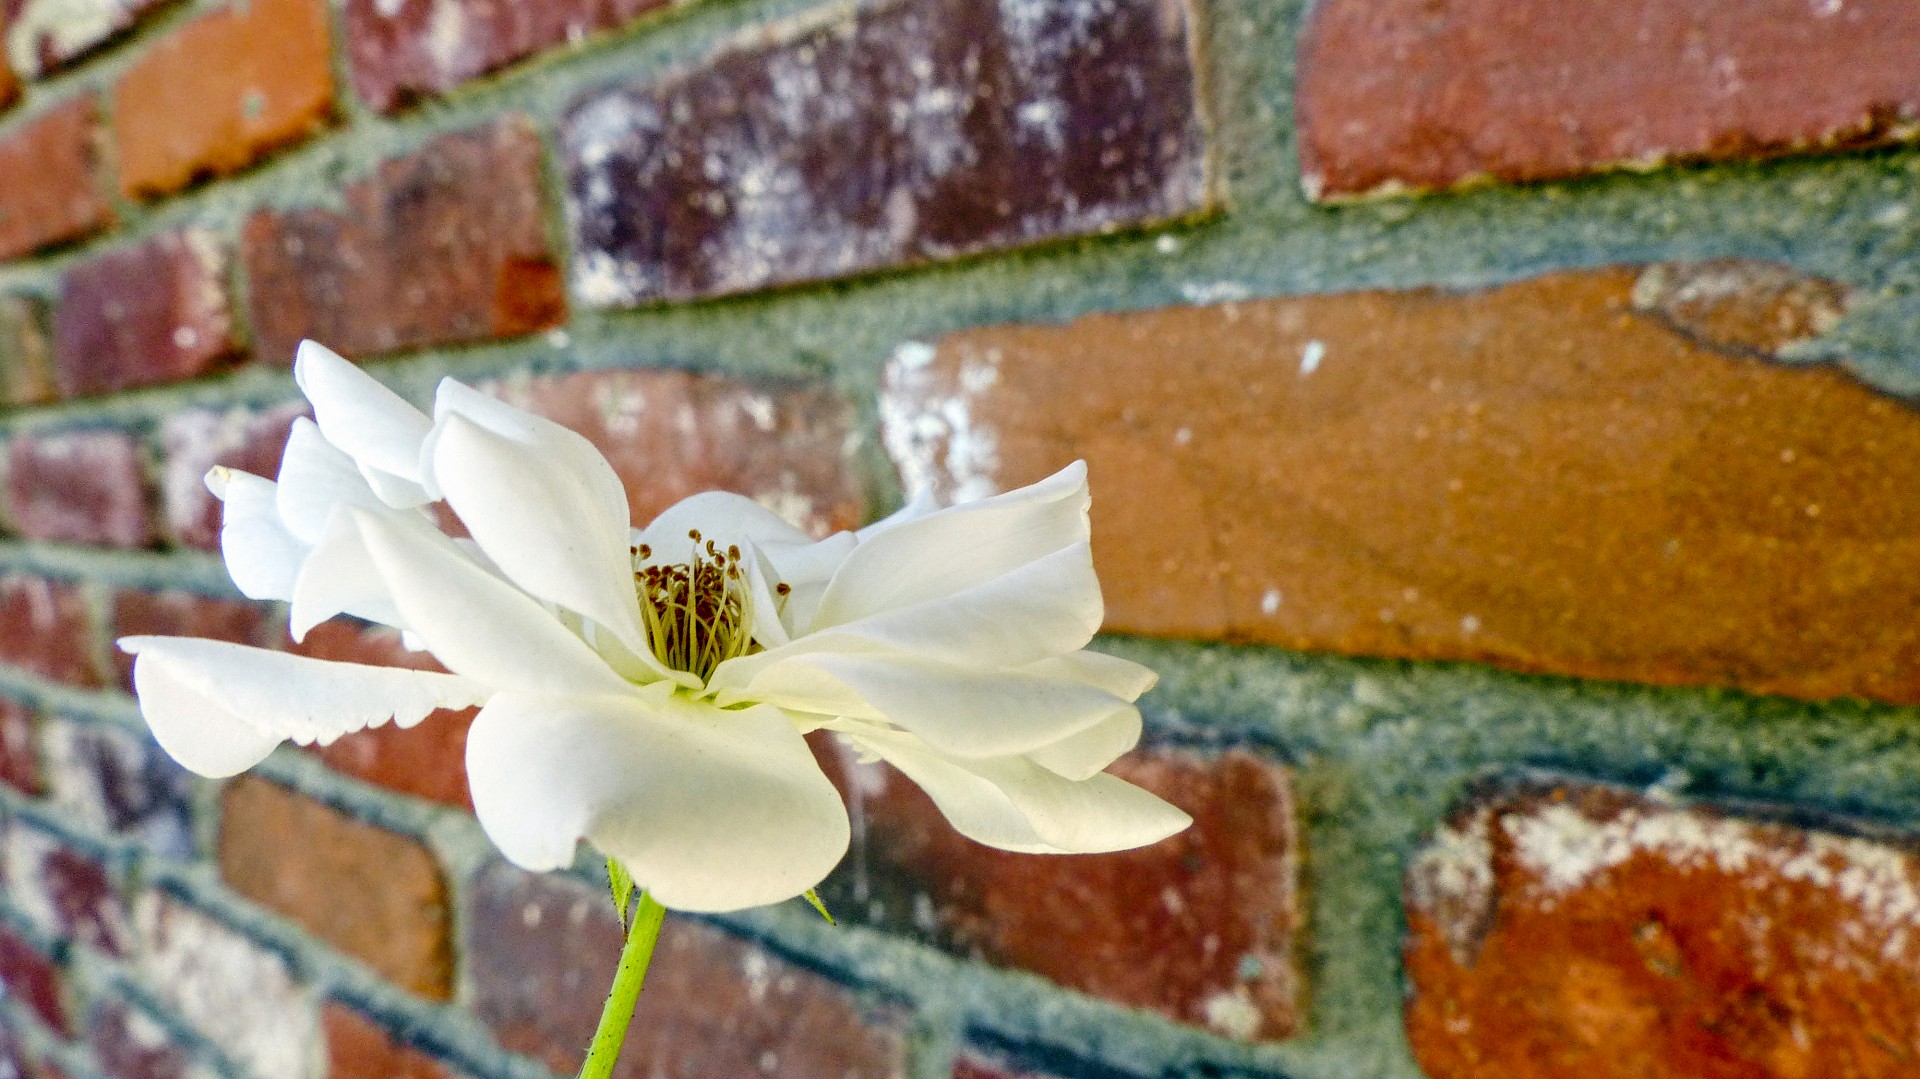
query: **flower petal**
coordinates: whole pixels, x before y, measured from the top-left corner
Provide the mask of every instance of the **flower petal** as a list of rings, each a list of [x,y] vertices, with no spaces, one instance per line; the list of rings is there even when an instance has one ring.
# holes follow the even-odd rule
[[[317,543],[335,508],[343,504],[385,508],[385,504],[373,492],[350,457],[329,443],[314,422],[302,416],[294,420],[281,462],[276,491],[276,504],[281,520],[293,534],[309,545]]]
[[[1101,689],[1126,701],[1135,701],[1158,681],[1157,673],[1141,664],[1102,653],[1083,650],[1070,654],[1039,661],[1021,668],[1026,672],[1073,679]]]
[[[663,511],[650,522],[635,542],[648,544],[664,554],[665,561],[679,561],[679,551],[685,547],[689,530],[700,530],[704,537],[723,543],[746,541],[762,546],[808,547],[814,542],[811,537],[754,500],[732,492],[710,491],[689,496]]]
[[[324,530],[302,566],[290,597],[289,632],[295,642],[303,641],[313,627],[342,613],[405,630],[399,611],[366,546],[352,508],[337,506]]]
[[[431,424],[427,416],[354,364],[310,339],[301,343],[296,352],[294,373],[297,384],[312,404],[319,429],[329,441],[361,465],[417,484],[422,480],[420,450]]]
[[[454,675],[326,661],[199,638],[137,636],[119,639],[120,649],[136,656],[134,677],[142,711],[161,746],[188,768],[207,776],[231,775],[256,763],[282,740],[325,744],[345,733],[393,721],[406,728],[438,708],[469,707],[487,700],[486,687]]]
[[[1095,853],[1137,848],[1170,836],[1192,823],[1185,813],[1143,790],[1105,773],[1075,783],[1020,757],[965,762],[940,756],[911,733],[864,729],[852,724],[833,726],[858,747],[868,749],[900,770],[921,787],[960,833],[992,847],[1031,853]]]
[[[242,594],[252,599],[286,600],[291,597],[298,574],[309,550],[306,544],[286,528],[278,513],[276,483],[257,476],[218,466],[210,471],[205,482],[214,495],[223,501],[223,520],[220,539],[222,552],[230,577]]]
[[[577,839],[587,838],[601,851],[620,860],[663,905],[680,910],[726,911],[786,900],[817,884],[844,855],[850,829],[844,807],[805,743],[779,710],[769,707],[726,712],[657,690],[642,697],[557,697],[508,693],[495,698],[475,721],[468,740],[468,777],[481,825],[509,859],[530,870],[556,869],[571,864]]]
[[[610,485],[618,500],[607,500],[612,469],[590,445],[583,455],[554,455],[495,433],[456,413],[442,420],[433,458],[434,477],[445,497],[485,553],[508,579],[533,595],[569,609],[602,625],[638,656],[651,656],[642,632],[633,575],[625,494],[615,477]],[[585,462],[585,473],[569,465]]]
[[[1029,752],[1025,755],[1035,763],[1069,780],[1086,780],[1105,769],[1137,744],[1143,730],[1142,716],[1137,708],[1128,705],[1115,711],[1098,723],[1054,743]]]
[[[404,623],[447,668],[487,685],[524,691],[562,693],[626,693],[632,689],[585,643],[532,598],[473,562],[452,540],[430,529],[405,526],[388,515],[349,510]]]

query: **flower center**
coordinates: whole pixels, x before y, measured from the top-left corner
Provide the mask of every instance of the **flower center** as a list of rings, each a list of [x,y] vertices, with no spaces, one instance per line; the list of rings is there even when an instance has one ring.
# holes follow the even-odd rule
[[[751,598],[740,549],[733,545],[722,551],[696,529],[688,533],[693,546],[688,562],[648,565],[635,570],[635,583],[648,640],[654,655],[667,667],[693,674],[704,683],[721,663],[756,650],[751,637]],[[631,549],[637,562],[652,558],[651,548],[642,546]],[[777,590],[784,595],[788,588],[782,583]]]

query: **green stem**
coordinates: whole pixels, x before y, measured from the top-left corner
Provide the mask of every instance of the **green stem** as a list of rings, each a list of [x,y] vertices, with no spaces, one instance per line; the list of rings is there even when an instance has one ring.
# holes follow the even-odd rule
[[[646,891],[641,891],[634,918],[628,930],[616,974],[579,1079],[608,1079],[612,1073],[635,1009],[666,911]]]

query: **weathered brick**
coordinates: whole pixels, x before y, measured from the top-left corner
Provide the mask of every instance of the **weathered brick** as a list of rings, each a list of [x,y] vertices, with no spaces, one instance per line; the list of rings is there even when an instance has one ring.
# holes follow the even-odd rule
[[[863,521],[864,498],[852,459],[852,409],[844,399],[823,388],[791,384],[762,384],[668,370],[594,372],[508,380],[483,385],[488,392],[582,433],[606,455],[624,481],[633,518],[643,524],[681,498],[706,490],[729,490],[750,496],[818,536],[856,527]]]
[[[114,219],[110,206],[102,195],[96,168],[97,111],[94,96],[81,94],[11,127],[0,139],[0,258],[12,258],[58,243],[77,239],[108,225]]]
[[[905,1076],[904,1017],[895,1008],[862,1006],[837,985],[702,924],[670,915],[650,968],[645,999],[614,1074],[617,1079],[704,1079],[709,1076],[826,1076],[847,1079]],[[528,875],[503,864],[484,870],[469,891],[464,930],[475,1012],[507,1049],[535,1057],[555,1069],[572,1073],[589,1042],[621,949],[621,931],[605,890],[561,877]]]
[[[112,602],[112,637],[143,635],[182,636],[210,638],[261,647],[273,647],[284,637],[284,627],[275,612],[263,606],[243,601],[213,598],[188,592],[125,589],[115,592]],[[115,648],[113,656],[123,683],[131,693],[133,657]]]
[[[67,1011],[62,998],[62,975],[55,963],[25,938],[6,925],[0,923],[0,986],[8,997],[17,998],[50,1027],[63,1032],[68,1030]]]
[[[108,998],[95,1007],[85,1038],[103,1074],[109,1079],[214,1079],[214,1073],[197,1062],[190,1052],[174,1040],[165,1027],[144,1012],[117,998]]]
[[[83,56],[134,26],[143,16],[166,5],[171,0],[86,0],[78,5],[70,0],[5,0],[0,25],[4,25],[6,56],[14,70],[27,77],[38,79]]]
[[[36,1056],[30,1051],[12,1022],[0,1021],[0,1077],[7,1079],[46,1079],[46,1074]],[[4,86],[0,86],[0,92],[4,92]]]
[[[1296,113],[1305,186],[1317,198],[1447,186],[1487,178],[1512,182],[1556,178],[1612,168],[1647,168],[1669,161],[1738,160],[1909,140],[1920,126],[1920,77],[1909,59],[1920,43],[1920,11],[1899,2],[1807,3],[1802,0],[1683,0],[1569,7],[1540,0],[1333,0],[1315,5],[1300,47]]]
[[[94,638],[94,621],[85,598],[76,586],[29,575],[11,574],[0,577],[0,662],[23,668],[39,676],[85,688],[96,688],[105,684]]]
[[[1813,698],[1847,695],[1920,702],[1920,627],[1907,615],[1920,600],[1920,417],[1833,370],[1787,368],[1752,356],[1780,319],[1813,319],[1788,299],[1753,306],[1761,322],[1729,329],[1740,303],[1677,304],[1666,287],[1636,286],[1686,268],[1577,270],[1473,292],[1366,292],[1084,318],[1064,327],[992,327],[901,350],[881,403],[887,441],[909,484],[969,496],[1030,481],[1080,456],[1090,461],[1095,544],[1111,630],[1266,642],[1305,650],[1493,663],[1511,668],[1667,684],[1713,684]]]
[[[43,784],[35,737],[38,724],[38,712],[33,707],[11,698],[0,697],[0,781],[23,793],[32,795],[42,792]]]
[[[1405,1021],[1415,1053],[1432,1079],[1484,1076],[1702,1077],[1848,1075],[1862,1079],[1911,1075],[1920,1038],[1920,841],[1834,826],[1806,829],[1723,807],[1676,803],[1597,785],[1521,782],[1481,791],[1410,862],[1407,879],[1409,1001]]]
[[[325,1006],[322,1016],[328,1059],[327,1079],[457,1079],[457,1074],[435,1059],[416,1049],[396,1041],[392,1035],[371,1020],[343,1004],[330,1001]]]
[[[46,303],[36,297],[21,295],[0,295],[0,404],[12,405],[39,404],[53,399],[55,392],[52,339]]]
[[[435,94],[539,52],[575,42],[667,5],[670,0],[551,0],[538,4],[512,4],[481,0],[345,0],[345,29],[354,85],[360,97],[379,110],[393,111],[424,95]]]
[[[94,395],[195,377],[216,369],[237,353],[225,279],[228,254],[211,232],[188,228],[82,262],[67,274],[54,319],[56,374],[61,393],[68,396]]]
[[[329,32],[324,0],[246,0],[206,14],[153,43],[113,87],[114,131],[121,188],[130,197],[165,195],[202,178],[235,172],[277,148],[304,139],[325,124],[334,111]]]
[[[1137,851],[1066,859],[995,851],[960,836],[917,787],[884,765],[857,763],[851,750],[837,744],[829,751],[855,818],[855,850],[822,890],[837,913],[882,927],[926,936],[955,951],[1040,974],[1062,985],[1249,1041],[1285,1038],[1297,1030],[1304,1004],[1292,949],[1301,917],[1297,881],[1298,841],[1288,773],[1238,750],[1211,760],[1172,750],[1140,752],[1123,759],[1113,771],[1191,813],[1196,824],[1180,835]]]
[[[122,956],[132,947],[131,928],[127,909],[105,866],[93,857],[76,850],[44,831],[16,818],[7,829],[3,854],[8,893],[18,910],[47,936],[77,941],[111,956]]]
[[[20,99],[22,88],[19,78],[5,54],[4,48],[0,47],[0,111],[9,108]],[[0,46],[8,40],[7,35],[8,5],[0,4]]]
[[[462,808],[471,808],[464,766],[467,736],[477,709],[439,710],[414,727],[403,729],[391,724],[346,736],[327,746],[305,747],[335,770],[388,789]],[[397,631],[339,620],[312,628],[302,643],[288,646],[289,651],[319,659],[437,671],[445,670],[429,653],[406,650]]]
[[[134,967],[162,1004],[254,1075],[276,1079],[321,1079],[318,1065],[323,1058],[317,1004],[310,989],[297,981],[284,960],[228,926],[163,892],[149,891],[135,903],[135,922],[140,948]]]
[[[218,857],[223,879],[238,893],[281,914],[410,991],[436,1000],[452,997],[451,922],[446,882],[431,852],[419,841],[372,826],[265,780],[243,776],[225,790]],[[352,903],[340,902],[341,895],[353,895]]]
[[[1042,1072],[1009,1060],[999,1054],[982,1054],[966,1050],[955,1059],[950,1079],[1061,1079],[1050,1072]],[[1076,1078],[1094,1079],[1095,1073],[1076,1070]],[[1098,1073],[1103,1076],[1109,1073]]]
[[[250,311],[261,357],[290,365],[299,339],[312,337],[349,356],[524,334],[555,325],[564,317],[565,302],[558,272],[548,248],[541,206],[539,139],[525,117],[513,115],[482,129],[439,137],[409,156],[385,162],[374,175],[347,187],[345,213],[320,209],[257,212],[244,227],[244,256],[251,284]]]
[[[140,445],[130,433],[116,430],[82,430],[16,437],[9,442],[6,484],[10,517],[16,530],[28,539],[129,548],[146,547],[154,541],[155,532]]]
[[[161,422],[159,441],[161,446],[160,493],[164,531],[173,542],[200,549],[218,550],[222,507],[205,486],[204,479],[211,467],[223,466],[270,478],[275,477],[294,418],[311,415],[311,408],[302,401],[261,409],[238,405],[223,409],[189,409],[169,413]]]
[[[1210,202],[1204,134],[1190,57],[1189,14],[1179,0],[1109,0],[981,5],[968,0],[910,0],[765,32],[683,74],[602,93],[578,103],[563,121],[576,294],[597,307],[737,293],[1176,219],[1202,211]]]
[[[74,822],[112,834],[136,838],[153,851],[168,858],[187,859],[195,856],[192,801],[195,780],[150,739],[112,728],[49,715],[42,724],[50,796]]]

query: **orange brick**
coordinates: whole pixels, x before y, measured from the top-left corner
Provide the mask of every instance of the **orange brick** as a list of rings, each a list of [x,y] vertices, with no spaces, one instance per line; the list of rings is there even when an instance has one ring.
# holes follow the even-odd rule
[[[96,103],[93,95],[83,95],[62,103],[12,128],[0,137],[0,258],[10,258],[94,232],[112,222],[112,211],[102,196],[96,176]],[[4,103],[5,87],[0,85],[0,103]]]
[[[396,1041],[390,1034],[359,1013],[337,1002],[327,1002],[322,1015],[328,1061],[327,1079],[452,1079],[453,1074],[439,1062],[419,1051]]]
[[[306,138],[329,118],[334,104],[327,19],[323,0],[251,0],[199,18],[156,43],[122,78],[114,90],[115,134],[122,190],[132,198],[174,192],[202,177],[236,172],[275,148]]]

